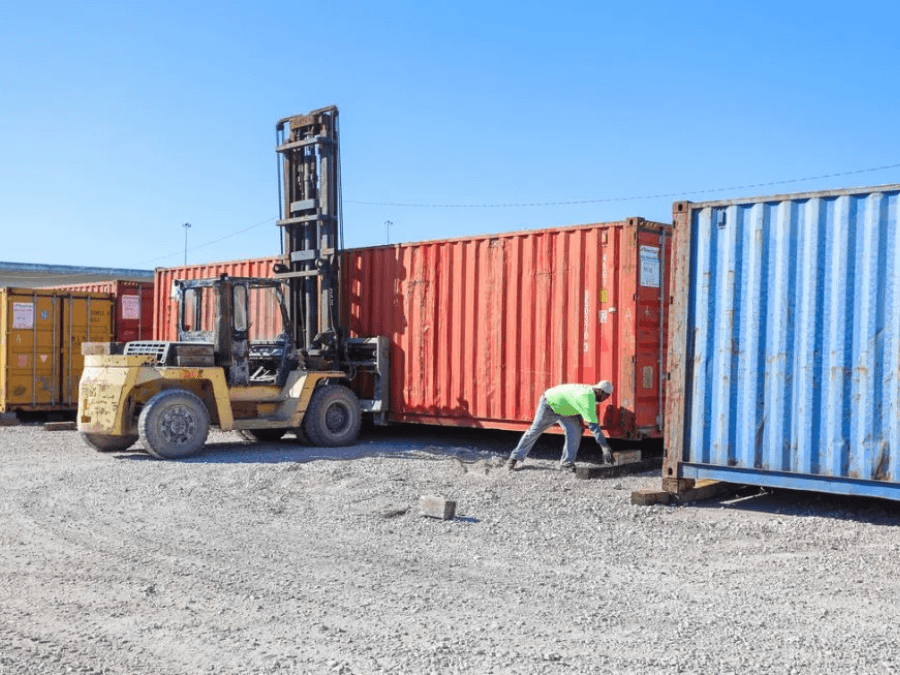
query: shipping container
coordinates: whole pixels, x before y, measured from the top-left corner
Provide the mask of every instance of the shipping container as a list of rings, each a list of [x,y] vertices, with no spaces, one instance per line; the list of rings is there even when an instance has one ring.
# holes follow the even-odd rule
[[[91,341],[107,342],[112,339],[113,300],[111,295],[37,288],[0,288],[0,413],[15,411],[59,411],[77,409],[78,386],[84,363],[80,344]]]
[[[664,477],[685,488],[691,480],[712,479],[735,483],[900,499],[900,228],[898,224],[898,184],[876,187],[697,203],[684,202],[674,204],[673,302],[670,322]]]
[[[154,283],[150,281],[145,282],[122,280],[110,280],[60,286],[53,287],[57,289],[85,292],[111,294],[115,298],[114,340],[118,342],[127,342],[137,340],[152,340],[153,334]]]
[[[390,342],[390,398],[388,419],[395,421],[518,430],[529,427],[542,391],[563,382],[593,383],[608,378],[616,386],[613,397],[599,406],[600,423],[608,436],[620,438],[661,437],[665,304],[669,250],[667,239],[668,225],[632,218],[626,221],[348,250],[341,267],[344,321],[354,336],[386,335]]]
[[[342,320],[354,337],[386,336],[390,343],[389,421],[517,430],[530,426],[542,390],[564,382],[594,383],[607,378],[616,386],[614,396],[599,407],[601,425],[609,437],[635,439],[662,436],[663,363],[670,225],[631,218],[625,221],[346,250],[341,262]],[[170,294],[175,279],[211,278],[221,274],[271,277],[279,256],[249,260],[214,263],[156,270],[154,323],[157,339],[176,340],[177,304]],[[250,319],[260,329],[282,320],[279,314],[261,314]],[[353,384],[363,398],[372,397],[363,378]]]

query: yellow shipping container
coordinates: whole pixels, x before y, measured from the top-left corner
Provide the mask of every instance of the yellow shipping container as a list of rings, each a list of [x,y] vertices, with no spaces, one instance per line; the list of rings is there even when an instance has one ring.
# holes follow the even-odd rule
[[[85,342],[107,342],[113,340],[114,300],[112,294],[77,292],[36,288],[0,288],[0,413],[12,411],[76,410],[78,400],[78,385],[84,363],[80,345]]]

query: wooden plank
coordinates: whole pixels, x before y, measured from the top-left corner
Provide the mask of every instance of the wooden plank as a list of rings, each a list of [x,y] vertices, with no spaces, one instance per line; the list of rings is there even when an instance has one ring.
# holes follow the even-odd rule
[[[47,422],[43,425],[44,431],[70,431],[78,429],[75,421],[59,421],[57,422]]]
[[[682,503],[718,498],[732,494],[740,489],[740,485],[712,480],[699,480],[695,482],[693,487],[672,495],[672,499],[678,503]]]
[[[646,460],[622,464],[604,465],[581,465],[576,467],[576,477],[580,479],[608,478],[615,477],[632,473],[639,473],[645,471],[660,469],[662,465],[662,458],[653,458]]]
[[[668,504],[670,500],[671,494],[663,490],[657,490],[650,488],[644,488],[632,492],[631,499],[631,503],[635,505],[639,505]]]

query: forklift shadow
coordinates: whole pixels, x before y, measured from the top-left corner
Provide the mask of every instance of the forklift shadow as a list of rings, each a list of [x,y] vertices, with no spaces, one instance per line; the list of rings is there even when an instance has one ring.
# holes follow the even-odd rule
[[[500,462],[506,458],[489,450],[460,447],[440,447],[436,445],[398,445],[388,446],[382,443],[360,443],[343,447],[317,447],[299,444],[289,440],[270,442],[230,442],[208,443],[200,453],[189,458],[166,460],[173,462],[211,464],[271,464],[288,463],[299,464],[320,461],[343,461],[370,458],[411,459],[454,459],[466,463],[479,461]],[[149,455],[141,452],[116,453],[118,459],[158,461]]]

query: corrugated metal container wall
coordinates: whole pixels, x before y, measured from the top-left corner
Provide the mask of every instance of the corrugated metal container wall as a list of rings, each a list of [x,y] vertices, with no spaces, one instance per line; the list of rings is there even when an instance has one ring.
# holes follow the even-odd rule
[[[528,428],[542,390],[563,382],[593,382],[608,378],[616,385],[613,399],[599,408],[600,420],[610,437],[661,436],[663,382],[661,376],[661,320],[669,256],[665,236],[668,226],[635,218],[621,222],[352,250],[347,252],[342,266],[345,322],[356,336],[387,335],[391,343],[389,420],[509,429]]]
[[[707,478],[748,484],[900,499],[900,238],[897,185],[718,202],[675,204],[674,305],[671,309],[670,362],[664,476],[674,480]]]
[[[0,412],[14,411],[73,410],[77,407],[79,382],[84,363],[80,344],[90,341],[109,342],[112,338],[113,299],[111,295],[45,289],[1,288],[0,296]]]
[[[53,288],[72,291],[113,294],[116,303],[114,332],[114,340],[120,342],[127,342],[135,340],[152,340],[153,333],[154,283],[123,280],[111,280],[59,286]]]
[[[153,331],[154,339],[172,341],[177,340],[177,304],[172,295],[173,281],[178,280],[203,279],[215,278],[223,274],[240,277],[259,277],[270,278],[274,276],[273,266],[281,261],[281,255],[264,258],[208,263],[169,268],[159,268],[155,270],[153,322]],[[283,324],[278,308],[270,305],[261,305],[257,311],[262,313],[250,317],[251,325],[251,339],[256,339],[258,331]]]

